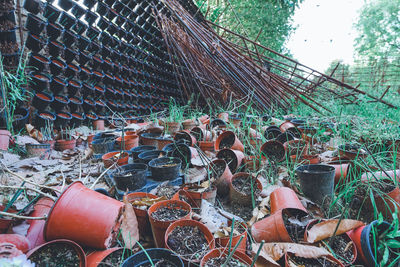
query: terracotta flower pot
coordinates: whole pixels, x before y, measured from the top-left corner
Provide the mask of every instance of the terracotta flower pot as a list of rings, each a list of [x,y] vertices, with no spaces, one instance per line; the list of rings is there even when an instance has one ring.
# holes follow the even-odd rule
[[[240,226],[241,224],[241,229],[243,232],[237,235],[232,235],[231,245],[232,249],[237,244],[242,236],[244,236],[243,237],[240,243],[237,248],[237,252],[238,251],[245,253],[246,253],[247,243],[247,225],[241,221]],[[216,238],[215,240],[217,245],[226,249],[229,246],[230,236],[225,236],[227,237]],[[227,226],[231,227],[233,221],[229,221]]]
[[[192,135],[190,134],[189,130],[182,130],[184,131],[180,131],[175,134],[174,139],[175,142],[183,142],[189,146],[194,146],[197,142],[196,138]]]
[[[239,172],[232,176],[230,183],[229,192],[231,202],[234,203],[245,205],[251,205],[252,201],[252,197],[251,193],[249,194],[245,194],[242,192],[238,191],[238,190],[233,184],[234,180],[239,178],[246,177],[246,179],[250,179],[251,174],[243,172]],[[253,193],[258,189],[262,192],[262,185],[260,181],[254,177],[251,177],[251,180],[255,180],[257,187],[257,188],[253,188]]]
[[[197,141],[212,141],[212,135],[211,131],[204,129],[200,127],[195,127],[191,129],[190,134],[195,137]]]
[[[122,215],[124,207],[123,203],[88,188],[84,186],[82,182],[78,181],[73,183],[67,188],[62,193],[50,211],[44,229],[44,236],[46,240],[51,240],[63,238],[74,241],[81,245],[101,249],[105,249],[111,246],[117,236],[119,227],[122,219]]]
[[[180,130],[181,124],[178,122],[166,122],[164,128],[166,132],[172,135],[173,135]]]
[[[26,237],[30,242],[30,249],[32,249],[45,243],[43,229],[44,231],[45,223],[47,223],[43,220],[30,220],[26,221],[28,222],[30,226],[27,233]],[[51,209],[55,202],[51,198],[45,198],[45,197],[38,200],[34,207],[34,210],[30,216],[35,217],[49,216],[48,215]]]
[[[335,182],[335,186],[339,184],[344,184],[349,181],[347,176],[349,172],[350,166],[351,165],[347,163],[333,162],[332,162],[327,163],[335,168],[335,176],[334,178]]]
[[[48,159],[51,148],[51,145],[49,144],[26,144],[25,148],[26,148],[28,158],[29,157],[39,157],[44,159]]]
[[[229,253],[225,248],[216,248],[207,253],[203,258],[200,263],[200,267],[204,267],[209,260],[214,258],[218,258],[222,256],[225,257],[226,257],[230,254]],[[244,253],[243,253],[239,251],[235,251],[233,255],[233,258],[238,260],[244,264],[247,264],[249,267],[252,263],[252,259]]]
[[[133,208],[135,212],[137,218],[139,230],[139,234],[143,235],[151,235],[151,228],[149,218],[147,211],[147,209],[140,209],[133,205]],[[147,198],[154,199],[158,198],[157,196],[149,193],[141,192],[133,192],[135,193],[130,193],[126,195],[127,200],[131,203],[132,202],[136,199]]]
[[[215,247],[215,241],[213,235],[207,227],[202,223],[194,220],[188,219],[181,219],[170,224],[165,233],[164,240],[167,249],[173,251],[170,247],[168,243],[169,236],[175,228],[179,227],[188,226],[196,227],[203,233],[205,238],[207,241],[210,250],[214,249]],[[200,258],[199,260],[194,260],[190,258],[191,254],[188,258],[187,256],[189,255],[180,255],[178,254],[183,260],[185,264],[189,266],[200,262]]]
[[[243,152],[242,152],[238,150],[227,149],[223,149],[219,151],[218,152],[216,156],[220,159],[224,159],[228,164],[229,168],[231,171],[232,172],[234,172],[240,167],[245,156],[244,156]],[[230,159],[232,160],[227,160]]]
[[[264,159],[260,159],[259,157],[253,156],[247,156],[249,157],[245,157],[244,162],[245,169],[251,171],[258,171],[260,168],[261,162],[266,160]]]
[[[189,130],[189,132],[192,128],[196,127],[196,122],[193,120],[189,119],[187,120],[186,120],[182,122],[182,126],[184,130]]]
[[[158,147],[157,140],[158,136],[159,138],[161,134],[159,133],[142,133],[140,136],[139,140],[142,145],[145,145]]]
[[[96,130],[103,130],[105,129],[104,124],[104,120],[97,120],[93,121],[93,129]]]
[[[279,210],[272,214],[268,217],[261,220],[253,224],[251,231],[254,240],[259,243],[263,240],[267,243],[270,242],[293,242],[289,235],[283,220],[283,213],[289,210],[284,208],[283,210]],[[303,210],[289,209],[290,210],[296,210],[303,213]]]
[[[361,244],[361,235],[363,231],[366,226],[362,226],[348,232],[347,233],[348,235],[354,243],[357,249],[358,261],[362,261],[365,263],[368,261],[364,255]]]
[[[113,151],[115,152],[110,152],[103,155],[102,158],[105,169],[111,167],[116,161],[118,166],[122,166],[128,164],[129,156],[130,155],[126,152],[122,152],[122,153],[118,151]]]
[[[208,201],[209,202],[214,205],[216,197],[217,189],[217,188],[213,186],[212,185],[211,190],[204,192],[198,192],[194,190],[190,190],[187,186],[177,192],[173,197],[172,199],[176,200],[180,200],[179,196],[183,196],[189,201],[187,201],[191,206],[193,208],[201,208],[201,203],[203,199]]]
[[[279,128],[281,132],[285,132],[289,129],[291,128],[295,128],[296,127],[293,123],[289,122],[286,122],[282,123],[279,127]]]
[[[230,193],[229,192],[229,186],[231,181],[232,175],[232,174],[226,162],[222,159],[215,159],[209,164],[208,169],[210,169],[211,170],[216,181],[215,185],[217,186],[217,191],[218,195],[225,196]],[[222,166],[218,168],[220,168],[224,169],[222,173],[219,177],[215,177],[216,173],[215,172],[218,167],[218,166]]]
[[[87,141],[88,147],[92,147],[92,143],[94,136],[94,134],[91,134],[93,135],[90,135],[87,137]]]
[[[9,142],[11,135],[11,133],[9,131],[5,130],[0,130],[0,150],[8,150]]]
[[[205,124],[205,123],[209,118],[209,116],[207,115],[202,115],[204,116],[200,116],[198,119],[201,123]]]
[[[69,149],[73,150],[74,149],[75,149],[76,144],[76,140],[74,139],[70,140],[56,140],[55,149],[58,151],[63,151]]]
[[[288,155],[292,155],[301,156],[306,154],[308,150],[309,145],[308,142],[305,141],[301,139],[299,140],[293,140],[286,142],[283,144],[285,149],[288,154]]]
[[[56,239],[43,244],[29,251],[27,254],[28,259],[32,258],[35,254],[40,253],[40,250],[45,248],[46,246],[59,244],[57,245],[66,245],[72,247],[75,251],[77,255],[79,258],[79,267],[85,267],[86,265],[86,257],[82,247],[73,241],[65,239]]]
[[[173,209],[178,209],[187,210],[188,214],[179,219],[191,219],[191,209],[190,205],[183,201],[177,200],[164,200],[166,201],[161,201],[154,204],[148,209],[149,220],[152,228],[153,236],[156,246],[160,248],[165,247],[165,233],[170,224],[171,224],[177,220],[161,221],[156,219],[152,217],[152,213],[156,211],[161,208],[166,207]]]
[[[297,194],[291,189],[287,187],[281,187],[276,189],[272,192],[270,196],[271,214],[273,214],[278,211],[284,209],[289,208],[293,208],[303,210],[304,212],[308,212],[307,211],[302,204],[297,196]]]
[[[138,146],[139,142],[139,137],[136,135],[125,135],[122,140],[122,136],[118,137],[116,140],[116,144],[118,148],[125,150],[130,150],[133,148]]]
[[[10,243],[16,246],[16,248],[24,253],[25,253],[29,250],[30,246],[30,243],[28,239],[24,236],[17,234],[0,234],[0,244],[5,243]]]
[[[261,147],[261,152],[262,157],[267,158],[272,161],[276,161],[279,162],[284,160],[285,158],[286,151],[284,146],[279,141],[271,140],[264,143]]]
[[[215,148],[215,142],[213,141],[199,141],[198,144],[199,148],[204,152],[209,151],[209,152],[213,152],[215,151],[214,146]]]
[[[87,267],[96,267],[107,257],[111,254],[122,250],[127,250],[124,254],[126,253],[127,255],[128,251],[128,249],[120,247],[116,247],[108,249],[99,251],[94,251],[87,255],[86,259],[87,263]]]
[[[226,131],[221,134],[220,134],[216,140],[215,145],[215,150],[228,149],[238,150],[242,152],[244,152],[244,147],[242,143],[236,136],[234,132],[230,131]]]

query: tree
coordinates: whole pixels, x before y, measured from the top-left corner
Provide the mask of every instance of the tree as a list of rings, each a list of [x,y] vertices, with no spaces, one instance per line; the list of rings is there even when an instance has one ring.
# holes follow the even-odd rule
[[[400,56],[400,0],[370,0],[365,3],[360,12],[360,15],[358,21],[355,26],[359,33],[359,35],[355,41],[355,47],[358,56],[371,59],[371,58],[394,57]]]

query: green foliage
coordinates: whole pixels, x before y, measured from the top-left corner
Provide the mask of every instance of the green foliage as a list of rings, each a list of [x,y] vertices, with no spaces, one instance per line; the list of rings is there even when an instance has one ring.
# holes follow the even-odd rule
[[[361,11],[358,21],[355,26],[359,32],[359,36],[356,39],[356,52],[362,57],[376,57],[399,55],[400,47],[400,34],[399,36],[400,28],[400,0],[371,0],[366,2]]]

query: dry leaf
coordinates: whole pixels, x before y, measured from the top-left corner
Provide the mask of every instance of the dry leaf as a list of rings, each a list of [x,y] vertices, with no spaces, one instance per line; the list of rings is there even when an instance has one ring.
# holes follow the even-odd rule
[[[307,232],[308,236],[307,238],[307,242],[314,243],[325,239],[331,237],[334,233],[337,225],[339,221],[338,219],[333,219],[331,220],[327,220],[320,223],[316,224]],[[340,223],[335,235],[340,235],[346,232],[364,225],[364,223],[360,221],[347,219],[343,219]]]
[[[138,221],[133,208],[130,204],[126,197],[124,196],[123,200],[125,204],[125,208],[122,221],[121,227],[122,237],[127,248],[132,249],[136,243],[139,239]]]
[[[196,183],[206,178],[207,176],[207,170],[204,168],[189,168],[187,172],[186,179],[185,178],[186,183]]]
[[[322,247],[318,247],[309,245],[304,245],[293,243],[265,243],[262,248],[260,254],[262,257],[270,262],[274,263],[282,257],[287,253],[292,253],[296,256],[306,258],[317,258],[331,255],[329,251]],[[252,249],[253,253],[256,253],[259,247],[259,244],[253,244]]]

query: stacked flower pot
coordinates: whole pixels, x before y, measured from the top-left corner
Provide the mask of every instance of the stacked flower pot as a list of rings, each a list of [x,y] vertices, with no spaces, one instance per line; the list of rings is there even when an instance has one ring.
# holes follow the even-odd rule
[[[173,65],[169,61],[169,57],[151,9],[153,1],[117,0],[93,1],[84,1],[83,5],[70,0],[61,1],[58,8],[50,2],[44,3],[38,0],[25,0],[24,7],[28,12],[25,28],[27,31],[26,46],[30,51],[28,65],[30,69],[30,88],[34,93],[32,104],[36,109],[35,124],[41,127],[52,120],[57,128],[75,127],[85,123],[90,124],[99,119],[109,121],[114,112],[122,113],[127,121],[152,112],[162,111],[166,106],[171,96],[181,103],[181,92],[175,78]],[[161,12],[168,12],[160,1],[155,7]]]
[[[14,1],[10,0],[6,0],[1,2],[0,9],[0,51],[3,57],[3,65],[7,68],[14,68],[18,65],[19,57],[19,47],[17,41],[17,34],[18,28],[16,22],[16,18]]]

